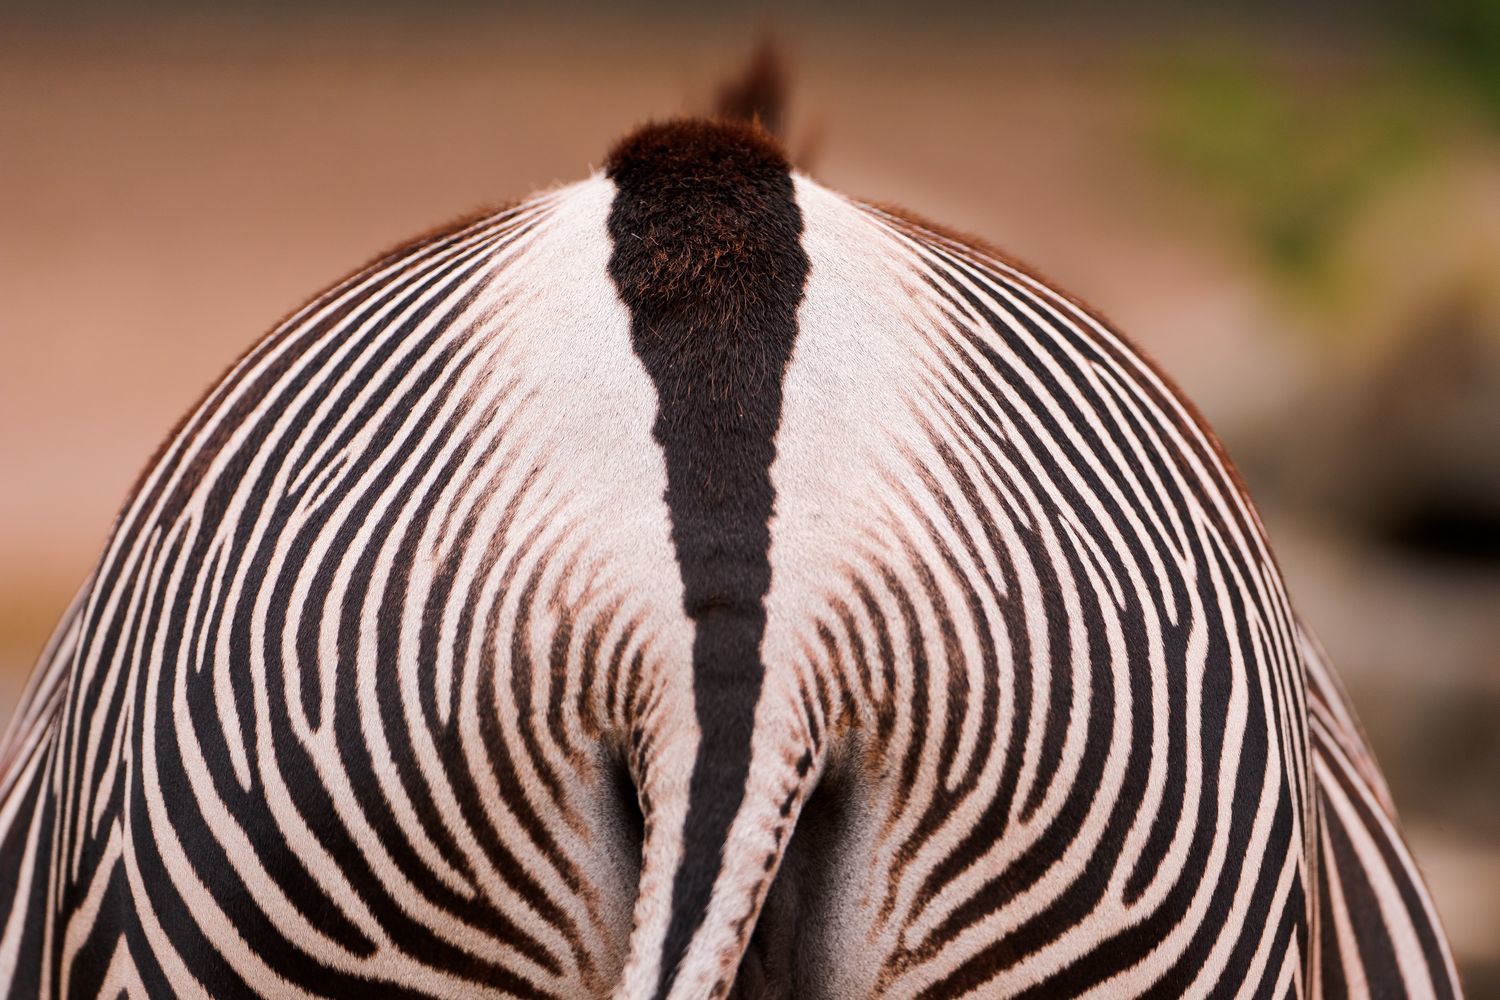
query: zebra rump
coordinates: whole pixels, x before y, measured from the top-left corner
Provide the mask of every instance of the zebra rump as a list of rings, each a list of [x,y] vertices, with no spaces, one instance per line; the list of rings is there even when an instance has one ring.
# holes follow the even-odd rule
[[[378,260],[303,307],[236,363],[172,435],[123,510],[103,556],[45,652],[0,750],[0,981],[9,996],[797,997],[1459,996],[1441,928],[1349,703],[1291,606],[1255,511],[1215,439],[1163,376],[1095,314],[980,243],[830,190],[790,166],[777,140],[753,121],[689,119],[648,126],[621,141],[600,173],[442,232]]]

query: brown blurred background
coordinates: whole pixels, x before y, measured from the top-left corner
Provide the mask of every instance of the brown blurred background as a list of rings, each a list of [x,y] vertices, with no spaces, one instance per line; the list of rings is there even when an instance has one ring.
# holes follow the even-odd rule
[[[769,25],[795,70],[791,145],[830,186],[899,204],[997,242],[1096,305],[1158,359],[1209,416],[1250,480],[1298,605],[1338,664],[1375,743],[1475,998],[1500,991],[1500,0],[1441,0],[1423,5],[1335,4],[1312,16],[1290,3],[1222,3],[1189,16],[1169,6],[1067,1],[1040,18],[1015,7],[933,0],[916,7],[848,3],[807,11],[657,2],[631,12],[573,1],[499,13],[485,4],[284,3],[65,5],[10,1],[0,8],[0,720],[5,719],[52,624],[96,557],[118,505],[165,432],[227,364],[287,310],[384,247],[476,206],[584,175],[622,131],[645,118],[696,109]]]

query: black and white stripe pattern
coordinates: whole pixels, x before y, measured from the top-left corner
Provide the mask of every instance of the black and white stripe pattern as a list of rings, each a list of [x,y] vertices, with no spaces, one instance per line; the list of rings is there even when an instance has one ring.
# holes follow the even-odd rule
[[[11,995],[581,997],[1422,996],[1458,996],[1452,960],[1366,744],[1325,661],[1294,615],[1256,515],[1211,436],[1163,379],[1088,311],[991,253],[793,174],[768,140],[743,127],[689,123],[642,133],[601,173],[388,256],[309,304],[242,359],[188,418],[138,485],[86,589],[64,619],[0,750],[0,980]]]

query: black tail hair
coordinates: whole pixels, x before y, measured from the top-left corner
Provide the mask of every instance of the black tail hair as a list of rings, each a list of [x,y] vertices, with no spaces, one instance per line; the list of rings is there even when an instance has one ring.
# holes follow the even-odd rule
[[[773,136],[782,138],[788,89],[783,59],[773,40],[768,35],[760,42],[744,70],[719,88],[713,113],[719,118],[758,124]]]

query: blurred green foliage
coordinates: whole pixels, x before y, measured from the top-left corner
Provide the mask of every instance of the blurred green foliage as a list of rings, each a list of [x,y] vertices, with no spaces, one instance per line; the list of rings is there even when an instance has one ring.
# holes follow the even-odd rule
[[[1224,203],[1273,282],[1303,304],[1335,312],[1357,288],[1346,268],[1350,232],[1377,202],[1414,171],[1424,169],[1456,135],[1473,131],[1472,124],[1500,131],[1500,0],[1433,0],[1346,44],[1288,53],[1271,44],[1258,47],[1212,43],[1187,46],[1161,62],[1155,75],[1158,111],[1151,132],[1152,148],[1164,161]]]
[[[1428,0],[1413,6],[1409,37],[1430,74],[1466,91],[1488,116],[1492,127],[1500,128],[1500,0]]]
[[[1387,86],[1350,88],[1303,84],[1247,57],[1220,56],[1182,60],[1168,69],[1161,113],[1153,138],[1157,151],[1170,163],[1229,202],[1236,221],[1277,280],[1302,293],[1316,297],[1332,291],[1340,243],[1355,220],[1388,181],[1420,159],[1427,147],[1423,114],[1408,93]]]

